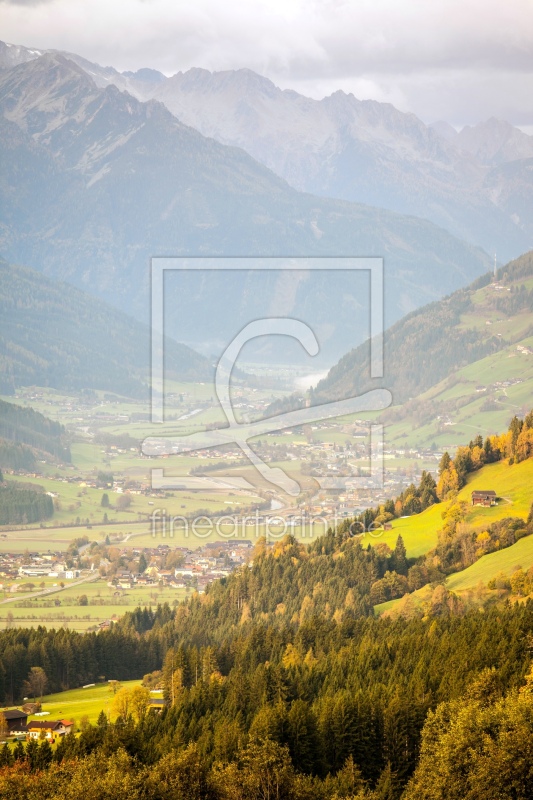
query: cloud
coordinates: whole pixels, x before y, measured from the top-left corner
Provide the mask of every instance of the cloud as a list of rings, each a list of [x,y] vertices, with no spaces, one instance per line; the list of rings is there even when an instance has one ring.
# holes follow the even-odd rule
[[[250,0],[246,3],[214,0],[176,3],[172,0],[94,0],[90,4],[79,0],[0,0],[3,4],[3,35],[10,41],[35,47],[64,49],[122,70],[150,66],[169,74],[198,65],[215,71],[246,66],[270,77],[276,84],[319,97],[341,88],[363,98],[389,100],[404,110],[411,110],[428,120],[444,117],[458,124],[496,115],[533,125],[533,110],[529,99],[532,86],[533,16],[528,0],[433,0],[428,4],[412,0],[317,0]]]
[[[32,6],[47,3],[53,2],[53,0],[0,0],[0,4],[6,5],[21,6]]]

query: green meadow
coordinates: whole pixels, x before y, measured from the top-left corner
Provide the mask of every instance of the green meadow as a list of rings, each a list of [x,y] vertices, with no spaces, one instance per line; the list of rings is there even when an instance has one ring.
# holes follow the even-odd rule
[[[161,603],[173,605],[187,597],[193,590],[171,588],[157,584],[130,588],[123,590],[108,586],[105,579],[72,585],[65,581],[65,587],[52,594],[33,597],[29,597],[29,593],[19,593],[7,603],[0,602],[0,627],[11,625],[27,628],[43,625],[49,628],[67,627],[74,630],[83,631],[94,628],[106,620],[119,619],[126,611],[131,611],[138,606],[156,606]],[[88,605],[80,605],[80,599],[85,595]],[[38,590],[41,581],[36,578],[34,587]]]
[[[465,522],[478,526],[487,525],[506,517],[513,516],[526,518],[533,499],[533,459],[529,459],[519,464],[510,466],[507,461],[485,466],[480,470],[469,475],[467,483],[458,494],[456,502],[464,501],[469,504]],[[443,526],[442,514],[449,504],[441,503],[433,506],[418,515],[393,520],[391,531],[376,531],[372,534],[365,534],[364,542],[373,544],[383,542],[393,548],[399,534],[401,534],[407,550],[408,557],[419,557],[437,545],[437,533]],[[487,508],[470,505],[472,490],[494,489],[501,499],[497,506]]]
[[[486,555],[466,569],[449,577],[446,582],[447,588],[455,592],[460,592],[473,589],[482,581],[485,585],[501,572],[510,575],[516,568],[521,567],[527,570],[533,563],[533,536],[528,536],[520,540],[510,547],[500,551]]]
[[[75,722],[75,728],[79,728],[81,721],[86,718],[92,725],[96,722],[101,711],[105,712],[108,717],[113,717],[112,706],[114,694],[110,684],[106,682],[91,687],[74,689],[50,695],[44,696],[42,702],[42,710],[48,712],[45,717],[29,717],[29,719],[65,719]],[[138,680],[124,682],[120,685],[129,688],[141,684]],[[112,675],[107,679],[112,681]]]
[[[448,577],[445,583],[446,588],[460,595],[464,593],[472,593],[483,583],[483,597],[487,596],[486,588],[489,581],[501,573],[510,576],[513,571],[521,567],[526,570],[533,565],[533,537],[531,535],[520,540],[510,547],[484,556],[469,567]],[[432,593],[431,587],[426,586],[407,596],[415,608],[429,601]],[[403,597],[374,606],[374,610],[377,615],[393,611],[405,601]]]

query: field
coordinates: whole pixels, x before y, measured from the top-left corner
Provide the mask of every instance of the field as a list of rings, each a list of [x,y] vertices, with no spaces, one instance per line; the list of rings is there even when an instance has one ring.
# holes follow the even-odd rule
[[[518,566],[527,570],[533,563],[533,537],[531,535],[520,540],[510,547],[500,551],[483,556],[480,560],[461,572],[450,576],[446,582],[446,587],[455,592],[460,592],[473,589],[482,581],[485,585],[500,572],[510,575]]]
[[[185,589],[178,589],[154,585],[122,590],[109,587],[104,579],[89,583],[85,582],[70,585],[67,581],[64,589],[59,589],[53,594],[30,598],[26,593],[18,593],[8,602],[0,602],[0,627],[11,625],[22,627],[36,627],[41,624],[51,628],[67,627],[74,630],[85,631],[96,626],[105,620],[117,618],[138,606],[154,606],[165,602],[172,605],[184,599],[189,592]],[[80,605],[79,597],[87,596],[88,605]],[[46,586],[51,586],[52,579],[43,579]],[[42,580],[35,579],[37,589]],[[55,605],[55,601],[60,601],[60,605]]]
[[[403,415],[403,419],[391,422],[391,412],[384,412],[383,417],[386,421],[386,442],[393,446],[429,447],[433,442],[440,448],[451,448],[465,443],[476,434],[492,434],[504,430],[513,414],[519,414],[530,407],[533,383],[533,355],[526,355],[517,351],[517,344],[533,349],[533,338],[531,334],[531,314],[526,312],[508,318],[486,305],[485,300],[494,290],[485,287],[472,295],[476,311],[462,316],[462,327],[486,333],[487,338],[499,336],[512,343],[498,352],[463,367],[416,398],[417,402],[424,410],[419,421],[415,421],[410,413],[399,407],[394,410],[394,416]],[[507,387],[491,388],[496,382],[514,382]]]
[[[54,719],[67,719],[75,722],[75,728],[79,728],[82,719],[87,718],[90,723],[95,724],[102,709],[109,718],[112,713],[113,692],[107,682],[92,687],[69,690],[60,693],[44,696],[42,702],[42,710],[48,712],[45,718]],[[122,686],[130,688],[141,683],[137,680],[124,682]],[[36,718],[29,716],[30,720]],[[35,717],[42,720],[43,717]]]
[[[489,465],[470,476],[470,480],[458,495],[458,499],[468,501],[471,491],[494,488],[503,499],[498,506],[490,508],[470,507],[466,518],[467,522],[480,527],[509,516],[527,518],[533,499],[533,458],[511,467],[505,462]],[[484,556],[466,569],[448,577],[445,584],[448,589],[459,594],[475,590],[481,582],[485,585],[500,572],[510,575],[518,566],[526,570],[533,565],[533,535],[520,540],[510,547]],[[441,505],[433,507],[413,518],[398,520],[392,531],[385,532],[379,541],[385,541],[393,547],[397,536],[400,532],[406,544],[409,557],[421,555],[436,544],[438,528],[443,524],[440,514]],[[401,598],[377,605],[374,611],[379,614],[393,610],[402,602]],[[427,600],[431,594],[427,586],[409,596],[415,605]]]
[[[461,596],[461,594],[474,592],[483,583],[482,598],[487,598],[487,584],[501,572],[508,576],[516,569],[520,567],[526,570],[533,565],[533,534],[520,540],[510,547],[484,556],[466,569],[460,572],[450,575],[445,582],[445,587]],[[426,586],[408,596],[410,601],[415,607],[429,601],[431,596],[431,588]],[[403,597],[374,606],[374,610],[377,615],[396,610],[404,601]]]
[[[486,467],[468,476],[468,482],[458,494],[457,502],[464,501],[470,504],[470,495],[473,490],[494,489],[502,499],[497,506],[489,508],[469,506],[465,522],[475,525],[489,524],[509,516],[526,518],[533,500],[533,458],[516,465],[509,466],[506,460]],[[437,533],[443,527],[442,513],[448,504],[438,504],[417,515],[392,521],[392,531],[376,531],[373,536],[367,533],[364,544],[384,542],[393,548],[397,538],[401,534],[407,550],[408,557],[418,557],[434,547],[437,542]]]
[[[109,489],[95,489],[88,487],[84,479],[74,483],[46,478],[30,478],[14,475],[7,478],[7,482],[18,482],[43,486],[46,491],[56,495],[53,522],[59,524],[74,524],[77,518],[83,521],[88,520],[90,525],[103,523],[105,514],[110,523],[136,523],[147,519],[156,506],[155,500],[146,495],[138,494],[131,494],[131,505],[123,511],[116,507],[120,502],[121,495]],[[244,493],[228,491],[216,493],[170,490],[165,493],[165,499],[157,499],[157,507],[164,507],[169,515],[194,514],[207,507],[213,514],[227,511],[229,507],[252,506],[262,502],[262,498],[252,493]],[[108,495],[110,507],[102,507],[101,503],[104,492]]]

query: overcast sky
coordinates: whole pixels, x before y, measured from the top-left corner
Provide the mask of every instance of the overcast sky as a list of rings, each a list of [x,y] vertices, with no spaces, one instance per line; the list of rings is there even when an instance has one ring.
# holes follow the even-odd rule
[[[124,70],[150,66],[169,75],[194,66],[215,70],[248,67],[271,78],[278,85],[320,98],[340,88],[358,97],[388,101],[404,111],[413,111],[427,122],[445,118],[458,127],[497,115],[533,133],[533,0],[329,0],[243,0],[239,2],[211,0],[0,0],[0,38],[13,44],[69,50],[101,64]]]

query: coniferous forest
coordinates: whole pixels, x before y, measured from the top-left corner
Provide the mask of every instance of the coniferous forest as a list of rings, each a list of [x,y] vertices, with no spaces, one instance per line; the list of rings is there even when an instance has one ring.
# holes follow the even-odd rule
[[[0,749],[0,797],[10,800],[75,796],[82,781],[88,797],[166,800],[308,800],[395,800],[487,798],[517,800],[533,797],[533,601],[498,601],[470,607],[444,586],[445,576],[476,560],[453,493],[471,471],[504,457],[517,462],[531,457],[533,414],[514,418],[505,435],[476,440],[441,459],[438,483],[427,473],[395,499],[344,522],[308,545],[290,535],[270,546],[260,538],[249,563],[172,609],[166,604],[127,613],[111,629],[83,634],[67,630],[8,628],[0,632],[0,704],[21,703],[31,670],[43,669],[51,693],[101,681],[122,681],[142,677],[145,686],[163,686],[165,706],[160,714],[128,689],[113,722],[102,712],[95,726],[80,720],[77,733],[67,734],[53,750],[45,739]],[[408,558],[401,535],[394,548],[370,543],[361,532],[401,514],[417,512],[449,498],[436,548],[418,559]],[[533,533],[533,506],[526,520],[506,517],[487,529],[486,552],[502,549]],[[429,584],[433,590],[428,608],[395,617],[375,617],[374,606]]]
[[[51,691],[98,680],[123,680],[153,673],[164,685],[166,707],[162,714],[133,705],[112,723],[102,714],[96,726],[83,725],[81,735],[67,735],[53,752],[45,741],[1,750],[0,795],[3,799],[72,797],[82,781],[90,798],[243,798],[373,798],[530,798],[531,747],[533,740],[533,679],[530,673],[533,648],[533,603],[459,613],[446,595],[425,619],[375,619],[369,597],[374,578],[385,568],[372,548],[366,548],[347,532],[336,531],[306,547],[289,537],[272,548],[257,544],[252,568],[245,568],[177,608],[140,609],[125,616],[112,630],[83,635],[65,630],[4,630],[0,635],[0,689],[3,701],[20,700],[28,670],[35,665],[45,669]]]

